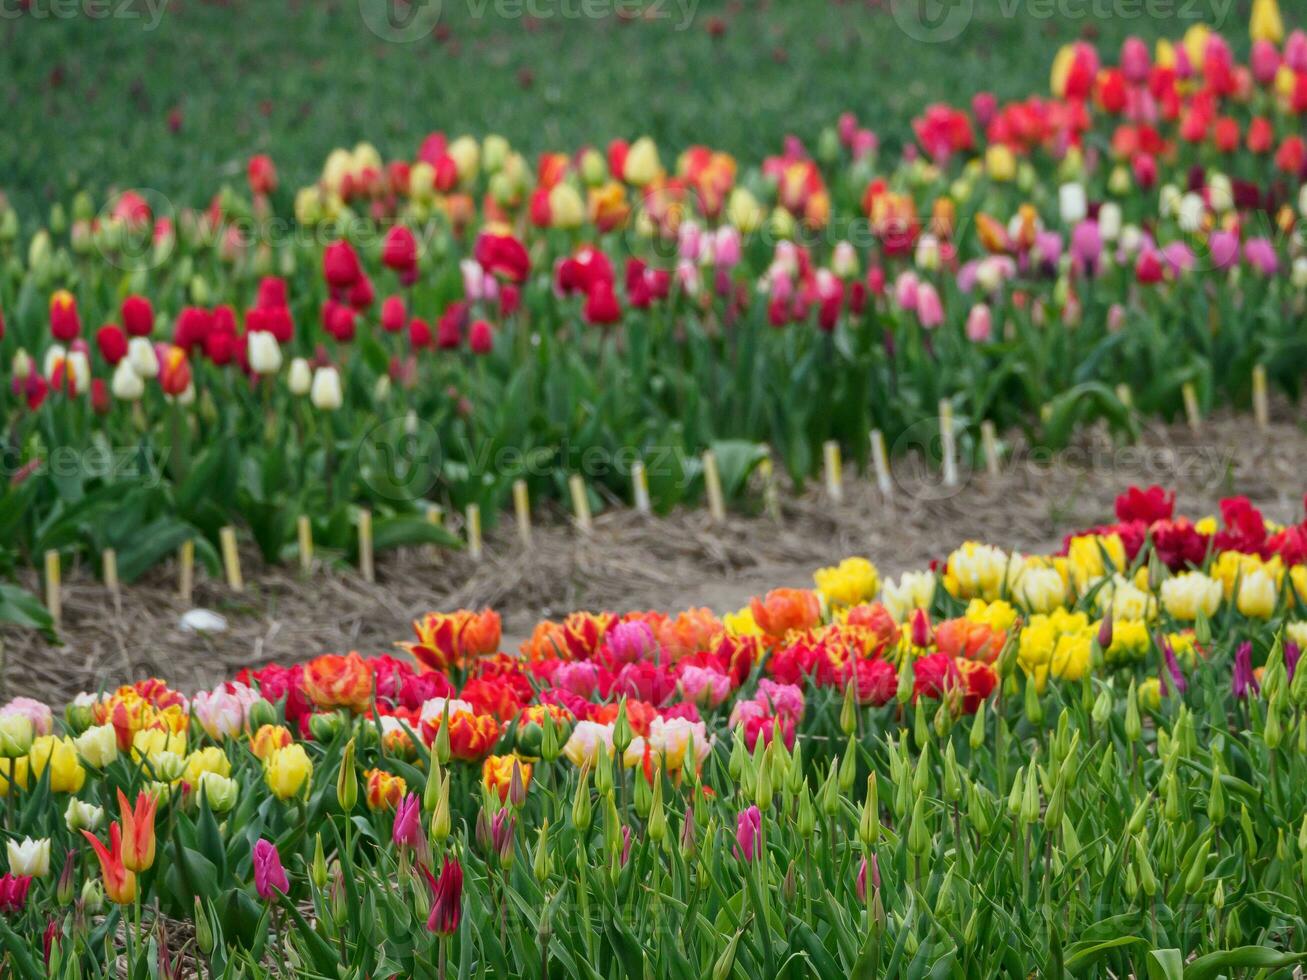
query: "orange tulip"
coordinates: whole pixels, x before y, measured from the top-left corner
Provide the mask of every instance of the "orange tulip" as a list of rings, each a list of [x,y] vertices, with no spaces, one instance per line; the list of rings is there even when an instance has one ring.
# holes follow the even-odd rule
[[[371,670],[356,651],[344,656],[330,654],[319,656],[308,663],[304,669],[303,682],[308,696],[319,709],[329,710],[345,707],[357,715],[367,713],[371,708],[373,689],[373,679]]]
[[[470,762],[479,761],[489,754],[500,734],[499,722],[491,715],[459,711],[451,715],[449,734],[451,757]],[[442,718],[438,716],[431,720],[422,722],[423,738],[430,744],[434,743],[442,723]]]
[[[255,757],[262,761],[267,759],[275,750],[289,746],[293,740],[291,732],[282,725],[263,725],[251,736],[250,745],[251,750]]]
[[[135,873],[126,867],[124,862],[120,827],[116,821],[110,828],[110,847],[106,848],[98,838],[88,831],[81,831],[93,848],[99,860],[104,881],[105,895],[113,902],[120,905],[132,904],[135,900],[137,892],[137,882]]]
[[[562,623],[546,620],[539,622],[528,640],[521,644],[520,651],[525,659],[533,661],[556,659],[570,660],[587,659],[594,655],[615,618],[612,613],[600,613],[576,612],[567,616]]]
[[[953,657],[990,663],[996,659],[1002,648],[1006,638],[1005,633],[988,625],[963,618],[956,618],[942,622],[936,627],[934,638],[938,650]]]
[[[147,871],[154,864],[156,849],[155,817],[158,799],[144,792],[138,794],[134,807],[130,804],[120,788],[117,793],[122,825],[122,843],[121,854],[123,863],[128,870],[135,872]]]
[[[424,619],[413,623],[418,642],[397,644],[411,653],[422,667],[434,671],[444,671],[451,667],[464,668],[477,657],[498,652],[501,636],[501,618],[494,610],[484,609],[479,612],[460,610],[450,614],[429,613]]]
[[[369,769],[364,773],[365,781],[365,797],[368,807],[373,810],[394,809],[407,793],[407,784],[404,778],[379,769]]]
[[[815,593],[806,589],[780,588],[768,592],[764,598],[754,597],[751,601],[751,609],[755,622],[770,637],[782,637],[792,630],[802,630],[811,628],[820,622],[820,603]]]
[[[532,772],[532,764],[519,760],[517,756],[511,755],[492,755],[487,757],[483,765],[482,781],[486,790],[497,794],[501,802],[507,802],[515,764],[519,768],[524,789],[529,788]]]

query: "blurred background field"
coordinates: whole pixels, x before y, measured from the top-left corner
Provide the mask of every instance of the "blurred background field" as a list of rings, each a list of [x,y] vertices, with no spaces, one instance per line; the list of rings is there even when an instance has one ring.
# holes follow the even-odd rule
[[[788,0],[443,0],[440,6],[388,11],[405,29],[391,33],[373,0],[86,0],[30,0],[2,21],[4,139],[0,141],[0,186],[29,217],[80,188],[148,187],[182,204],[199,204],[224,181],[240,184],[249,155],[268,152],[281,170],[283,193],[312,180],[330,149],[368,138],[386,155],[411,155],[428,132],[500,133],[528,153],[649,134],[665,147],[708,141],[748,162],[778,149],[787,132],[811,140],[847,108],[878,133],[885,152],[897,153],[911,117],[929,100],[965,102],[979,89],[1010,98],[1047,89],[1047,66],[1058,45],[1082,37],[1113,51],[1127,34],[1175,37],[1200,20],[1218,28],[1246,24],[1247,0],[1180,0],[1103,6],[1088,0]]]

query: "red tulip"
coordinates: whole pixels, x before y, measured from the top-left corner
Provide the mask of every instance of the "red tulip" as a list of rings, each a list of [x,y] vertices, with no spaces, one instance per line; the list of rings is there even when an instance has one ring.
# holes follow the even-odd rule
[[[369,308],[374,301],[375,293],[370,279],[364,274],[360,274],[348,292],[348,302],[350,307],[361,312]]]
[[[256,305],[259,309],[279,309],[288,306],[286,281],[278,277],[264,277],[259,284]]]
[[[175,397],[184,393],[191,383],[191,369],[186,352],[182,347],[174,345],[166,347],[159,359],[160,367],[159,380],[164,393]]]
[[[389,296],[383,302],[381,312],[381,326],[386,332],[397,333],[403,329],[407,318],[407,313],[403,298],[398,296]]]
[[[487,354],[493,349],[493,333],[490,324],[484,320],[478,320],[472,323],[469,333],[469,345],[472,351],[477,354]]]
[[[402,275],[415,270],[418,262],[418,243],[412,231],[404,225],[397,225],[388,231],[383,242],[381,258],[383,265]]]
[[[583,316],[587,323],[594,325],[609,325],[617,322],[621,319],[622,311],[610,281],[599,281],[591,290],[587,296],[583,309]]]
[[[458,931],[461,917],[461,897],[463,881],[463,872],[459,861],[445,857],[440,877],[435,879],[425,868],[423,870],[432,893],[432,905],[427,927],[430,932],[443,936],[449,936]]]
[[[323,265],[324,277],[333,290],[346,291],[351,288],[362,274],[358,256],[348,241],[341,240],[328,244],[323,254]]]
[[[116,366],[127,354],[128,346],[127,338],[121,329],[115,324],[105,324],[97,331],[96,342],[101,355],[108,364]]]
[[[8,873],[0,877],[0,914],[8,914],[22,911],[26,904],[28,891],[32,881],[31,876],[18,876]]]
[[[70,342],[80,334],[81,325],[75,298],[68,290],[60,289],[51,296],[49,310],[51,332],[55,339],[64,343]]]
[[[251,157],[248,163],[247,176],[251,192],[257,195],[265,195],[273,193],[278,185],[278,175],[274,164],[270,157],[262,153]]]
[[[149,299],[135,295],[124,299],[122,309],[123,327],[127,328],[128,335],[134,337],[147,337],[154,332],[154,309],[150,304]]]
[[[409,335],[410,345],[416,350],[424,349],[433,346],[433,339],[431,327],[427,322],[419,318],[413,318],[409,323]]]

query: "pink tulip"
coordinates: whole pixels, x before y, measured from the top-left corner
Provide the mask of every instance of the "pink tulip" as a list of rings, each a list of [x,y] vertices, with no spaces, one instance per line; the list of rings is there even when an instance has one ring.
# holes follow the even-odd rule
[[[1120,59],[1121,70],[1129,83],[1136,85],[1140,85],[1147,81],[1151,67],[1149,50],[1147,44],[1137,36],[1130,36],[1123,42]]]
[[[396,847],[407,847],[420,851],[425,845],[426,841],[422,825],[420,800],[416,794],[407,794],[397,806],[392,831],[392,841]]]
[[[739,814],[737,818],[737,841],[739,854],[746,863],[752,863],[759,854],[761,842],[761,814],[758,806],[751,806]]]
[[[1280,56],[1274,45],[1265,39],[1260,39],[1253,43],[1250,59],[1251,68],[1255,80],[1263,86],[1270,85],[1274,80],[1280,65]]]
[[[968,339],[973,342],[978,343],[988,342],[992,335],[992,315],[988,306],[982,303],[974,304],[968,315],[965,331]]]
[[[932,283],[923,283],[918,286],[916,313],[921,326],[926,329],[933,329],[944,322],[944,313],[939,295]]]
[[[253,855],[255,886],[260,898],[268,902],[274,901],[277,893],[286,894],[289,889],[289,882],[275,845],[261,837],[255,844]]]

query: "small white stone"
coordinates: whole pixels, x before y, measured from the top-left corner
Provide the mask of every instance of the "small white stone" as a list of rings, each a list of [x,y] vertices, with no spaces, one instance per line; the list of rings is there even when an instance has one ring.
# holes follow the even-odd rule
[[[210,610],[202,608],[195,608],[188,611],[180,618],[180,629],[185,632],[225,632],[228,625],[226,618],[219,614]]]

